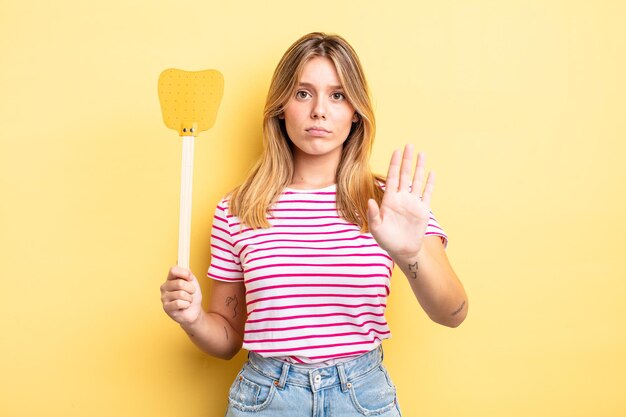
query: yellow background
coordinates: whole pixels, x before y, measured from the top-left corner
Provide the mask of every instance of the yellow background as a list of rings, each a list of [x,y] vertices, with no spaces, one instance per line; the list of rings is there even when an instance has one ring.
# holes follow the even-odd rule
[[[335,1],[299,2],[123,1],[4,1],[0,4],[0,292],[0,416],[223,416],[229,385],[245,357],[243,351],[229,363],[203,355],[162,311],[158,288],[176,259],[181,142],[162,123],[157,95],[157,75],[169,66],[190,70],[217,68],[225,75],[225,93],[215,126],[196,140],[191,266],[206,292],[211,217],[217,200],[241,180],[259,153],[261,113],[271,74],[282,53],[297,37],[314,30],[336,32],[349,39],[361,57],[372,88],[379,127],[371,166],[384,173],[392,150],[410,141],[428,154],[428,167],[438,172],[433,209],[450,236],[448,254],[471,299],[468,318],[459,329],[447,329],[428,321],[400,272],[395,274],[388,316],[394,337],[385,343],[386,363],[399,391],[400,403],[405,416],[626,416],[626,345],[625,186],[626,5],[617,1]]]

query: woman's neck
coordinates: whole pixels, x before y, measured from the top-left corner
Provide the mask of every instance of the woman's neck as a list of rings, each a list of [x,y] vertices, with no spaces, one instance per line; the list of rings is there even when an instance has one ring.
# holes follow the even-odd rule
[[[335,156],[331,157],[306,155],[307,154],[296,154],[294,157],[294,171],[290,187],[299,188],[314,188],[312,189],[323,188],[336,183],[336,173],[339,162],[339,158]]]

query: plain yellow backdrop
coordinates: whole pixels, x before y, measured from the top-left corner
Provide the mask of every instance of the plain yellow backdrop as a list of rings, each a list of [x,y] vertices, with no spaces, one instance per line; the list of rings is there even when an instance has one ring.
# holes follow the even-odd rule
[[[216,68],[225,75],[225,93],[215,126],[196,140],[191,265],[207,294],[211,216],[218,199],[241,180],[260,152],[260,125],[265,93],[274,67],[287,47],[302,34],[317,30],[339,33],[348,39],[359,53],[372,89],[379,128],[371,167],[384,174],[392,150],[410,141],[428,154],[428,167],[438,174],[432,209],[450,236],[448,254],[469,295],[468,319],[455,330],[428,321],[400,272],[394,275],[388,317],[394,337],[385,342],[385,361],[398,388],[403,415],[436,417],[557,416],[626,416],[626,268],[623,261],[626,242],[625,146],[626,3],[615,1],[336,1],[299,2],[159,1],[3,1],[0,5],[0,321],[0,416],[222,416],[229,386],[245,357],[244,351],[229,362],[202,355],[161,309],[159,287],[176,258],[181,141],[162,124],[156,84],[160,71],[172,67],[193,70]]]

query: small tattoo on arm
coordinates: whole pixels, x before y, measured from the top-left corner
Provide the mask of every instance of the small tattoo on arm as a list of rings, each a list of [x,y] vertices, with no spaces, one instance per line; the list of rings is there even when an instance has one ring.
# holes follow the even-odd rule
[[[233,309],[233,317],[234,319],[237,315],[237,313],[236,309],[238,305],[238,303],[237,296],[235,295],[232,297],[227,297],[226,301],[226,305],[229,306],[234,302]]]
[[[227,342],[229,338],[228,336],[228,333],[226,327],[224,326],[225,333],[226,337]]]
[[[457,314],[462,310],[465,305],[465,301],[463,301],[463,302],[459,308],[452,313],[453,316]]]
[[[418,265],[417,261],[413,264],[409,264],[409,271],[413,271],[411,273],[411,278],[413,279],[417,279],[417,275]]]

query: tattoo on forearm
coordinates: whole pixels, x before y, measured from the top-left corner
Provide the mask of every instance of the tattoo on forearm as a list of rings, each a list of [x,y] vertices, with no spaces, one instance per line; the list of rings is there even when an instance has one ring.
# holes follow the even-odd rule
[[[457,314],[462,310],[465,305],[465,301],[463,301],[463,302],[459,308],[452,313],[453,316]]]
[[[417,261],[413,264],[409,264],[409,270],[411,274],[411,278],[413,279],[417,279],[417,275],[418,265]]]
[[[238,303],[237,296],[235,295],[232,297],[227,297],[226,301],[226,305],[229,306],[233,303],[234,303],[233,308],[233,317],[234,319],[237,315],[237,310]]]
[[[225,326],[224,327],[226,338],[227,342],[229,338],[227,330]]]

